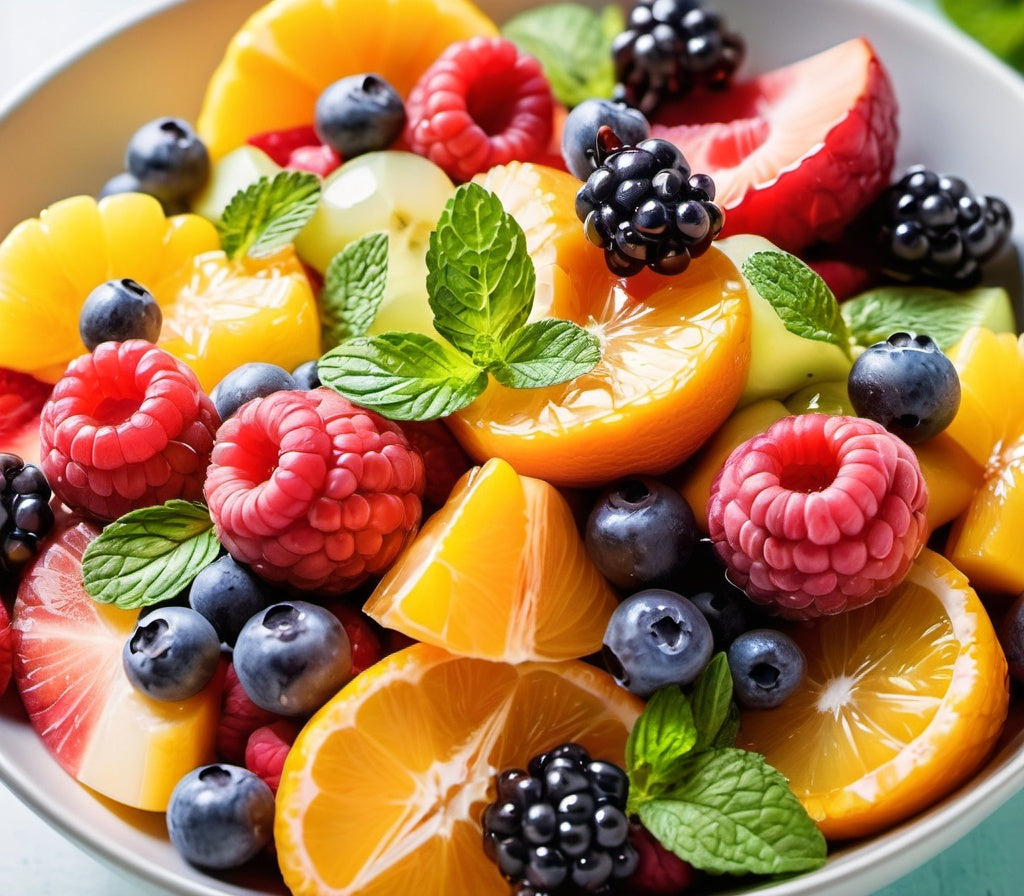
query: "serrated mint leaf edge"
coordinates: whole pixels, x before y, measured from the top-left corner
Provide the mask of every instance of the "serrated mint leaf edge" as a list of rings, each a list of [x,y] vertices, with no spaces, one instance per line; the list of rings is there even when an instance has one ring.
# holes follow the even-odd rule
[[[512,333],[501,348],[502,357],[487,369],[498,382],[510,388],[542,388],[560,384],[591,372],[601,359],[601,344],[596,335],[570,321],[550,318],[528,323]]]
[[[333,257],[326,270],[320,297],[320,315],[322,330],[322,347],[325,352],[348,337],[364,335],[372,325],[385,296],[388,265],[388,236],[386,232],[376,231],[365,235],[349,244]]]
[[[271,177],[265,175],[237,192],[230,200],[216,223],[216,227],[226,256],[235,260],[244,254],[257,259],[271,255],[293,240],[315,213],[321,192],[321,182],[318,176],[309,172],[282,169]]]

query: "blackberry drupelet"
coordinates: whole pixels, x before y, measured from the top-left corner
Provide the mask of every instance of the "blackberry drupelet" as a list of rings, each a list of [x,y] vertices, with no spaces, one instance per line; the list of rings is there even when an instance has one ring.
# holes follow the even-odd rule
[[[50,505],[51,489],[44,474],[36,465],[24,462],[20,456],[9,453],[0,453],[0,488],[0,571],[14,573],[35,555],[38,543],[53,529],[54,513]]]
[[[618,276],[633,276],[647,266],[659,274],[672,275],[684,272],[692,258],[705,252],[724,225],[724,213],[714,202],[715,186],[709,175],[692,173],[680,150],[671,142],[657,138],[642,140],[634,146],[624,146],[609,127],[600,127],[597,134],[595,159],[598,165],[577,193],[575,207],[589,240],[604,249],[607,267]]]
[[[528,770],[508,769],[497,776],[497,800],[486,807],[483,818],[484,849],[511,885],[514,896],[550,896],[554,894],[607,893],[634,873],[639,859],[633,846],[628,842],[629,824],[625,811],[629,780],[623,770],[611,762],[593,759],[580,744],[565,743],[530,760]]]
[[[901,178],[883,191],[875,207],[882,272],[896,280],[959,289],[973,286],[980,280],[983,264],[995,256],[1007,243],[1012,227],[1012,213],[1003,200],[992,196],[979,196],[960,178],[936,173],[921,164],[907,169]]]
[[[650,115],[663,100],[684,96],[699,86],[713,90],[726,88],[744,58],[746,45],[740,36],[727,30],[721,15],[703,8],[696,0],[637,0],[628,17],[626,29],[615,38],[612,48],[617,83],[613,99],[624,101]]]

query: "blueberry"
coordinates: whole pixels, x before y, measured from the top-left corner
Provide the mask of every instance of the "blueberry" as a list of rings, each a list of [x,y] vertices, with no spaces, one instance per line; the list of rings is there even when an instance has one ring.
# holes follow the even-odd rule
[[[349,679],[352,665],[351,646],[344,628],[336,616],[324,607],[303,601],[280,602],[256,614],[246,622],[236,641],[233,656],[235,671],[244,691],[255,704],[268,711],[287,716],[306,715],[318,709]]]
[[[156,197],[162,201],[174,201],[186,198],[201,188],[207,181],[210,171],[210,161],[206,147],[189,123],[179,118],[161,117],[148,122],[138,129],[129,140],[125,157],[125,170],[138,181],[140,190]]]
[[[803,680],[806,667],[805,657],[796,642],[785,633],[772,629],[753,629],[738,636],[729,647],[727,655],[733,681],[735,697],[738,703],[747,708],[766,709],[778,706],[796,690]]]
[[[603,575],[619,588],[633,591],[644,588],[670,584],[678,578],[688,561],[699,536],[695,517],[687,501],[674,489],[652,477],[638,476],[617,483],[601,492],[586,522],[585,541],[589,554]]]
[[[712,631],[714,639],[715,650],[725,650],[736,637],[751,627],[749,615],[743,601],[746,600],[738,589],[723,589],[716,591],[707,591],[699,592],[690,599],[706,618]]]
[[[136,628],[125,644],[122,653],[123,664],[128,678],[137,689],[155,699],[167,701],[184,700],[200,692],[212,679],[218,667],[221,653],[220,639],[212,625],[202,615],[187,607],[164,606],[153,609],[137,622]]]
[[[295,384],[295,388],[302,390],[310,390],[320,387],[322,384],[319,376],[317,360],[310,360],[300,365],[293,370],[291,374]]]
[[[951,423],[959,407],[961,395],[959,378],[952,363],[930,336],[896,332],[885,341],[870,346],[855,361],[848,377],[848,395],[857,414],[876,421],[908,443],[916,444],[935,436]]]
[[[345,160],[368,152],[388,149],[402,132],[406,118],[403,101],[396,90],[380,75],[369,73],[348,76],[327,86],[318,98],[315,107],[315,130],[320,140],[333,149]]]
[[[126,193],[146,193],[147,191],[135,176],[125,171],[117,174],[106,181],[98,194],[99,199],[114,195]],[[168,216],[185,213],[191,211],[187,197],[179,197],[167,199],[160,197],[154,197],[159,201],[164,214]]]
[[[278,391],[293,390],[298,388],[292,375],[278,365],[265,362],[247,362],[229,372],[211,391],[210,396],[222,420],[228,419],[245,403],[257,397],[263,397]]]
[[[624,145],[634,145],[650,136],[650,127],[648,121],[640,111],[618,102],[598,98],[585,100],[574,107],[567,116],[563,128],[561,144],[562,155],[568,170],[579,179],[585,181],[595,168],[597,129],[604,125],[610,126]]]
[[[103,282],[90,292],[82,307],[79,318],[79,331],[83,343],[90,352],[101,343],[109,341],[123,342],[132,339],[142,339],[155,343],[159,338],[162,325],[162,312],[153,295],[142,285],[129,277]]]
[[[200,571],[192,581],[188,596],[189,605],[208,619],[216,630],[222,642],[232,646],[245,623],[256,613],[276,602],[277,597],[268,592],[261,579],[229,555],[224,555]]]
[[[212,764],[195,769],[180,780],[172,792],[166,814],[167,829],[171,842],[186,861],[201,868],[224,870],[239,867],[255,857],[270,841],[273,828],[275,799],[270,787],[256,775],[244,768],[225,764]]]
[[[684,685],[693,681],[708,663],[713,652],[713,636],[705,617],[690,601],[676,593],[661,589],[649,589],[633,595],[618,605],[609,620],[605,633],[602,654],[609,670],[620,684],[639,696],[645,697],[662,687],[674,684]]]
[[[1011,677],[1019,683],[1024,683],[1024,594],[1017,597],[1004,617],[999,628],[999,639],[1005,653]]]

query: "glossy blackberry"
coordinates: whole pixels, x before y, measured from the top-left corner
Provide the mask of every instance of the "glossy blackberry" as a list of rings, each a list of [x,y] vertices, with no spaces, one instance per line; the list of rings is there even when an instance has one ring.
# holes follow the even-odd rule
[[[1,487],[0,496],[0,571],[14,573],[35,555],[38,543],[50,532],[54,523],[54,514],[50,506],[51,490],[46,478],[37,465],[23,462],[20,456],[4,452],[0,456]]]
[[[612,51],[617,83],[613,99],[624,101],[650,115],[663,100],[684,96],[699,86],[716,91],[727,86],[744,58],[746,45],[739,35],[729,31],[720,15],[703,7],[695,0],[637,0],[629,15],[625,29],[613,40]]]
[[[600,127],[597,134],[595,158],[598,165],[577,193],[575,209],[589,240],[604,249],[607,267],[618,276],[632,276],[647,267],[660,274],[671,275],[685,271],[691,259],[705,252],[724,225],[724,213],[714,202],[715,186],[709,175],[692,173],[681,151],[671,142],[657,138],[642,140],[634,146],[624,146],[609,127]]]
[[[903,176],[882,193],[875,207],[882,272],[897,280],[960,289],[975,285],[980,279],[983,265],[1006,245],[1012,228],[1012,213],[1004,201],[996,197],[976,195],[961,178],[936,173],[921,164],[907,169]]]
[[[594,760],[580,744],[567,743],[532,758],[527,769],[508,769],[496,776],[497,800],[486,807],[483,817],[484,848],[518,896],[552,896],[556,894],[613,892],[617,884],[631,876],[637,867],[638,855],[628,839],[629,823],[625,810],[629,782],[624,771],[610,761]]]

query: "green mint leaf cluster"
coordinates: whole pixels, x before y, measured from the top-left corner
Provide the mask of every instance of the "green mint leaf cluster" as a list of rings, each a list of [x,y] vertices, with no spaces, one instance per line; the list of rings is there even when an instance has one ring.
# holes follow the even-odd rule
[[[317,175],[300,171],[284,170],[271,177],[262,177],[232,197],[216,225],[223,249],[228,258],[233,259],[246,255],[253,258],[268,257],[290,243],[312,217],[319,201],[322,183]]]
[[[373,232],[353,241],[333,257],[326,270],[320,297],[320,314],[323,351],[329,350],[348,338],[362,336],[368,331],[383,301],[386,286],[388,255],[388,238],[385,232]]]
[[[698,869],[715,874],[782,874],[811,870],[824,864],[827,850],[824,838],[780,773],[769,765],[761,755],[732,746],[738,731],[738,712],[732,697],[732,684],[725,653],[716,654],[687,696],[681,688],[664,688],[653,694],[631,732],[626,744],[626,768],[630,781],[628,812],[635,814],[662,845]]]
[[[1024,73],[1024,0],[941,0],[942,9],[953,23],[1004,61]]]
[[[82,559],[83,582],[87,594],[94,600],[124,609],[135,609],[173,598],[206,566],[219,556],[220,546],[208,510],[204,505],[180,500],[172,500],[163,504],[134,510],[111,523],[87,546]]]
[[[589,371],[601,360],[598,338],[572,322],[548,319],[528,323],[533,305],[536,275],[523,232],[516,220],[504,210],[498,197],[477,184],[469,183],[458,187],[431,235],[426,258],[428,272],[426,285],[435,328],[445,342],[417,333],[389,333],[365,336],[386,272],[386,263],[374,262],[373,273],[359,272],[366,258],[383,251],[378,244],[358,250],[350,261],[338,260],[338,287],[331,305],[337,309],[337,331],[350,334],[325,353],[317,366],[321,381],[355,402],[396,420],[426,420],[445,416],[471,403],[487,386],[490,374],[503,385],[515,388],[535,388],[559,384]]]
[[[578,3],[559,2],[524,11],[507,21],[502,30],[503,35],[540,62],[557,100],[570,107],[590,98],[607,98],[611,96],[615,82],[611,46],[613,38],[624,29],[625,18],[620,7],[612,4],[596,10]]]

